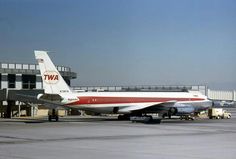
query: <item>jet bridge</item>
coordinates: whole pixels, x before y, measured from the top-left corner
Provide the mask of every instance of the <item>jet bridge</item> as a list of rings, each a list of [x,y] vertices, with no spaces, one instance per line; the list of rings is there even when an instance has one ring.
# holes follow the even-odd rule
[[[13,108],[18,107],[18,112],[20,115],[20,107],[22,104],[22,102],[25,106],[32,107],[32,104],[42,104],[41,102],[37,100],[37,95],[41,93],[45,93],[43,89],[31,89],[33,90],[25,89],[26,90],[22,89],[18,90],[19,89],[3,89],[1,90],[0,91],[0,112],[1,112],[0,116],[6,118],[11,118],[13,114],[17,114],[15,113],[13,113]],[[31,112],[30,114],[32,114]]]

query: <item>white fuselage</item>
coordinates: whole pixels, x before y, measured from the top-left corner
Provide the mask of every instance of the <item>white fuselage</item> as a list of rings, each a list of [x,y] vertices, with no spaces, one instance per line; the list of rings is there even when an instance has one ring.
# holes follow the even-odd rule
[[[197,109],[202,108],[209,107],[210,103],[206,96],[203,95],[198,93],[180,92],[81,92],[72,95],[77,97],[77,99],[71,99],[64,101],[64,105],[65,105],[69,107],[75,108],[83,110],[87,110],[96,112],[105,113],[111,113],[113,112],[115,107],[122,108],[135,106],[152,105],[156,105],[164,103],[178,103],[189,104],[196,107]],[[128,112],[121,112],[124,113],[131,113],[127,111]]]
[[[182,92],[86,92],[74,93],[67,84],[55,66],[52,62],[46,51],[41,51],[37,50],[39,51],[35,51],[35,57],[38,62],[42,79],[45,96],[40,96],[38,96],[40,101],[40,97],[42,97],[42,101],[49,105],[53,104],[68,107],[84,110],[86,110],[103,113],[123,113],[141,112],[145,111],[145,113],[153,112],[157,112],[162,107],[169,108],[172,106],[178,107],[174,104],[184,104],[188,105],[192,108],[197,109],[208,107],[209,103],[206,97],[198,93]],[[54,96],[56,99],[55,101]]]

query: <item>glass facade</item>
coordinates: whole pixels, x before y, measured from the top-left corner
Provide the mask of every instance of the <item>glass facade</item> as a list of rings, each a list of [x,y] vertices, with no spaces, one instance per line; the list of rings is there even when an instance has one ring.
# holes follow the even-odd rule
[[[27,89],[42,89],[42,80],[38,78],[41,78],[38,64],[30,64],[10,63],[1,63],[0,61],[0,89],[6,88]],[[70,68],[68,67],[60,66],[56,66],[56,67],[63,77],[68,85],[70,85],[70,80],[76,78],[76,73],[72,72]]]
[[[36,87],[36,75],[22,75],[22,88],[25,89],[35,89]]]
[[[16,86],[16,75],[14,74],[8,74],[8,88],[15,88]]]

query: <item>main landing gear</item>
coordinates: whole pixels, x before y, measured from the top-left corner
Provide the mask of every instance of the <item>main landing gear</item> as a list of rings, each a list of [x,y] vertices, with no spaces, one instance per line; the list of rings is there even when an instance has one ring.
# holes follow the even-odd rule
[[[50,121],[50,122],[54,119],[56,121],[60,120],[59,119],[58,110],[54,109],[52,109],[48,111],[48,121]]]
[[[165,119],[165,117],[169,117],[167,118],[171,119],[171,113],[164,113],[162,116],[163,119]]]
[[[145,115],[141,116],[134,116],[130,117],[130,120],[133,122],[139,122],[148,123],[153,121],[153,117],[150,115]]]
[[[195,120],[195,117],[192,115],[182,115],[184,116],[180,116],[180,120]]]
[[[180,116],[180,120],[195,120],[195,116],[190,114],[191,115],[182,115]],[[165,117],[168,117],[168,119],[171,119],[171,114],[169,113],[164,113],[162,116],[163,119],[165,119]]]
[[[140,114],[123,114],[125,115],[120,115],[118,116],[118,120],[129,120],[133,122],[142,122],[146,123],[151,122],[153,121],[153,117],[150,115],[148,115],[144,114],[146,115]]]

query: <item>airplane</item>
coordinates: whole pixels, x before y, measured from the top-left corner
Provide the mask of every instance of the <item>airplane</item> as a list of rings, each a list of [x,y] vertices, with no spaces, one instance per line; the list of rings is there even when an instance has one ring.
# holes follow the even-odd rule
[[[213,106],[216,107],[231,107],[235,105],[235,102],[233,101],[213,101]]]
[[[199,93],[186,91],[187,92],[82,92],[76,92],[71,89],[64,80],[58,71],[48,55],[47,51],[34,51],[36,59],[39,65],[40,72],[42,77],[44,93],[37,96],[37,99],[43,102],[47,106],[53,110],[59,107],[70,108],[98,113],[111,114],[119,114],[118,119],[128,119],[133,116],[143,117],[147,117],[151,120],[154,118],[148,114],[154,113],[159,113],[171,117],[172,115],[183,116],[187,116],[191,114],[205,110],[212,106],[212,102],[205,96]],[[58,120],[58,116],[54,114],[54,115],[49,115],[49,119],[51,122],[52,117],[55,116],[55,119]]]

